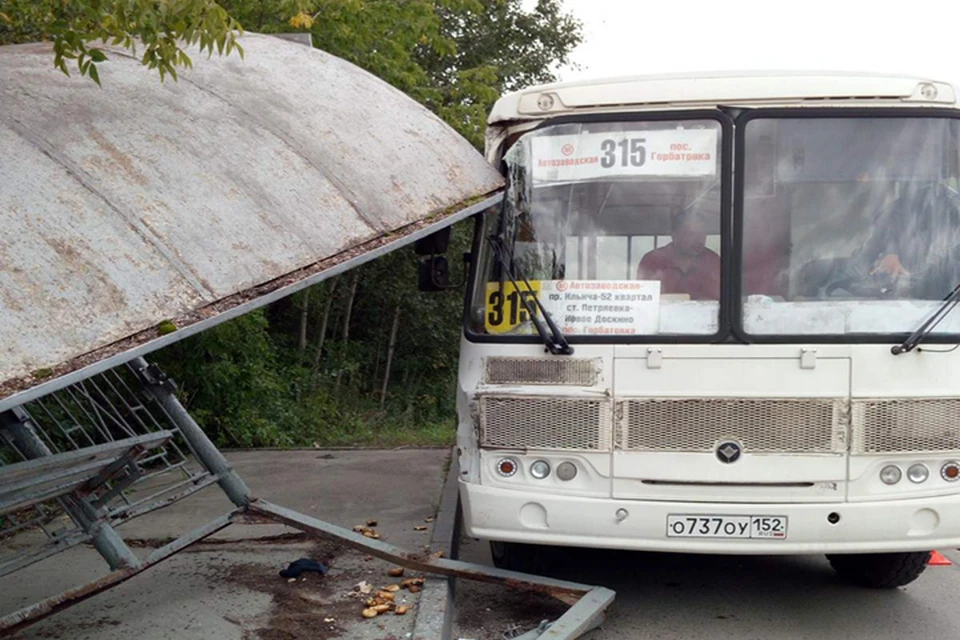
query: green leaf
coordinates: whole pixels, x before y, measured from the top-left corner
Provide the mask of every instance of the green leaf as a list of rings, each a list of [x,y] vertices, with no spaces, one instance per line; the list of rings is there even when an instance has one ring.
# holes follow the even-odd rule
[[[98,71],[96,65],[91,63],[88,68],[88,75],[97,85],[103,87],[100,80]]]
[[[100,49],[90,49],[88,53],[93,61],[97,63],[104,62],[107,58],[106,54]]]

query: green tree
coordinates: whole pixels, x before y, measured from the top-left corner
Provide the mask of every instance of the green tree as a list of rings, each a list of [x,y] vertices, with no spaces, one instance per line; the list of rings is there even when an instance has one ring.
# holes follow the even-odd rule
[[[179,377],[188,393],[197,384],[206,392],[189,396],[192,410],[215,418],[210,427],[234,434],[235,441],[252,442],[278,429],[277,444],[448,443],[454,431],[458,349],[463,309],[462,291],[426,294],[417,291],[416,262],[412,249],[404,249],[363,266],[356,271],[270,306],[261,325],[244,327],[248,341],[271,345],[272,363],[265,371],[259,358],[249,358],[248,348],[228,340],[217,346],[231,365],[215,371],[208,367],[186,368],[198,358],[187,344],[177,354]],[[370,71],[425,105],[480,147],[487,113],[501,93],[536,82],[551,82],[581,38],[579,23],[563,11],[561,0],[542,0],[530,11],[524,11],[520,0],[320,0],[308,26],[316,46]],[[267,0],[223,0],[222,5],[245,27],[267,33],[294,30],[283,8]],[[239,375],[237,368],[268,377],[267,389],[231,386],[230,402],[213,409],[211,376]],[[466,221],[455,228],[448,258],[459,280],[459,256],[469,249],[474,223]],[[283,397],[268,416],[257,394],[273,399],[278,392]],[[395,318],[397,327],[389,373],[387,367]],[[343,339],[348,306],[351,310],[348,340]]]
[[[167,347],[154,356],[167,373],[181,384],[183,399],[195,417],[218,443],[233,446],[279,446],[297,444],[291,434],[295,425],[288,381],[281,367],[277,346],[269,328],[266,311],[258,310]]]
[[[0,44],[53,40],[54,65],[69,75],[68,61],[74,61],[80,74],[86,75],[99,84],[97,64],[107,59],[106,46],[118,47],[140,57],[141,63],[158,71],[161,79],[168,74],[175,78],[177,67],[190,67],[192,62],[185,49],[196,44],[201,52],[222,54],[243,53],[236,37],[241,27],[215,0],[4,0],[0,14]]]
[[[570,62],[570,53],[582,40],[582,25],[577,19],[563,11],[561,0],[539,0],[531,12],[525,11],[518,0],[483,0],[467,6],[437,5],[441,34],[453,44],[442,50],[422,47],[418,49],[418,62],[428,75],[433,89],[424,102],[475,145],[481,148],[486,117],[493,104],[503,93],[532,85],[557,81],[557,69]]]

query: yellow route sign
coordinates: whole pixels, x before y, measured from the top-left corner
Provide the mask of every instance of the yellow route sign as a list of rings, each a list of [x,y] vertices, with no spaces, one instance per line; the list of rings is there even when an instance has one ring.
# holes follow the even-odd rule
[[[530,321],[529,313],[523,299],[532,295],[531,290],[539,294],[541,287],[541,281],[529,281],[530,289],[525,283],[519,282],[519,288],[508,282],[488,282],[486,289],[485,328],[490,333],[508,333],[522,324]],[[530,299],[531,305],[535,310],[535,303]]]

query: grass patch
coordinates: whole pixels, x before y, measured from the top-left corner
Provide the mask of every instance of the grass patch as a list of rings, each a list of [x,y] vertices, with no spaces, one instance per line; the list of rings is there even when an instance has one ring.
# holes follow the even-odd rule
[[[387,422],[380,424],[359,421],[346,423],[342,426],[328,425],[313,436],[308,446],[325,447],[340,447],[347,446],[392,448],[402,446],[452,446],[455,441],[456,431],[456,424],[454,420],[432,423],[416,426]]]

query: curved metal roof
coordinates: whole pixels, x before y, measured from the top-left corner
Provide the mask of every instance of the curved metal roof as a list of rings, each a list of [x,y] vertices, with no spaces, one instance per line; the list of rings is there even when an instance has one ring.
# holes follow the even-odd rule
[[[362,258],[368,251],[433,223],[501,187],[501,178],[466,141],[426,109],[373,76],[325,52],[276,38],[248,33],[241,41],[247,55],[207,58],[195,51],[195,68],[166,83],[119,49],[100,67],[101,89],[88,79],[68,77],[53,69],[49,43],[0,47],[0,322],[0,399],[155,338],[158,323],[168,318],[181,327],[213,318],[242,304],[247,311],[266,295],[322,273],[331,266]]]

